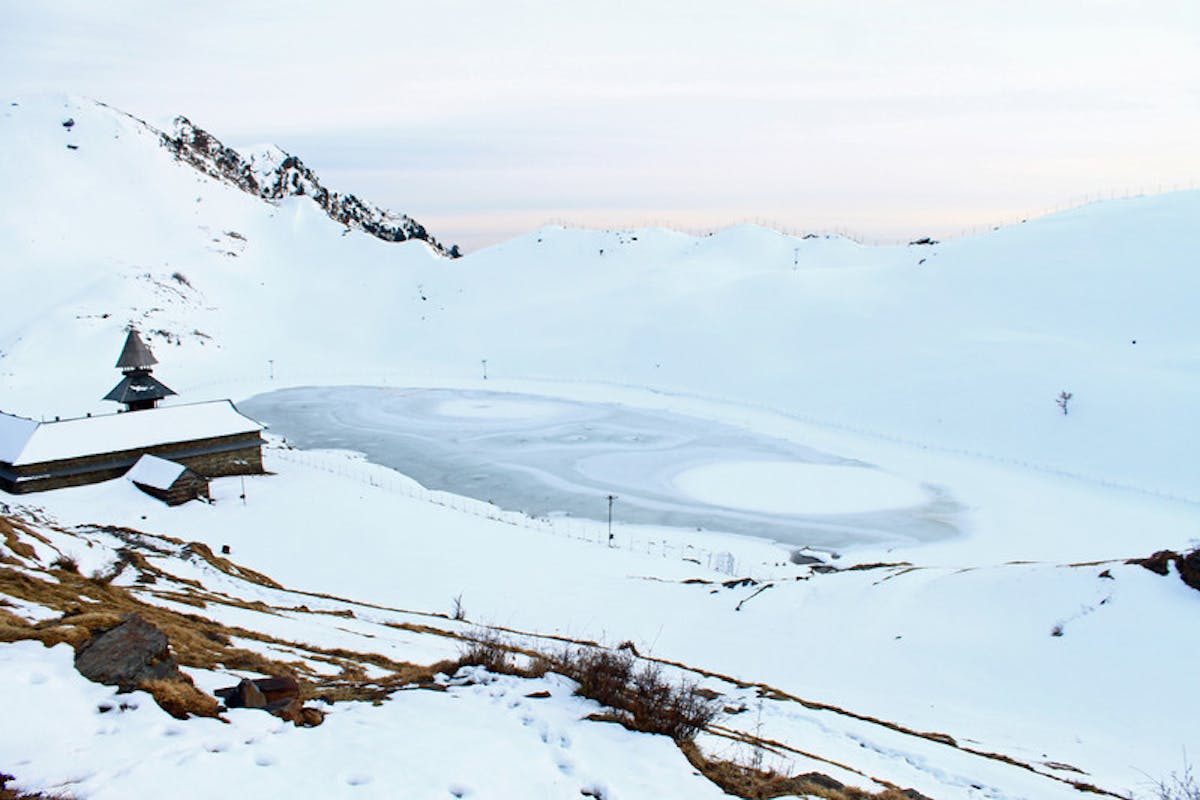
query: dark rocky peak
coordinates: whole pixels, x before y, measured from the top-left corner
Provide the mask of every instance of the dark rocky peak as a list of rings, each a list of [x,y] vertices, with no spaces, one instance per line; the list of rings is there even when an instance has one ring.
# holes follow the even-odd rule
[[[287,197],[308,196],[332,218],[349,228],[355,228],[385,241],[396,242],[414,239],[423,241],[444,257],[456,258],[462,255],[457,245],[446,247],[429,234],[425,227],[409,216],[388,211],[366,203],[352,195],[342,195],[325,188],[315,174],[297,157],[273,147],[249,154],[227,147],[215,137],[183,117],[176,117],[174,136],[162,132],[162,143],[177,159],[210,176],[229,183],[268,202],[276,203]]]

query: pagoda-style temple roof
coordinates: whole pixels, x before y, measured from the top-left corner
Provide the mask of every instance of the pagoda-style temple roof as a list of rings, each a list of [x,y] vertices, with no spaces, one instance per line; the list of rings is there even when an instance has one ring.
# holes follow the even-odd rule
[[[130,330],[116,366],[123,370],[129,370],[148,369],[158,362],[147,346],[141,339],[136,329]]]
[[[163,384],[146,371],[138,370],[127,374],[103,399],[131,405],[147,401],[157,401],[176,393]]]

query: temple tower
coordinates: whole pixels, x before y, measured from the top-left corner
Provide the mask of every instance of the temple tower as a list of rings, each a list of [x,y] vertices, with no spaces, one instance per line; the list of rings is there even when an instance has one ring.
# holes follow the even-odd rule
[[[122,370],[123,377],[119,384],[106,395],[103,399],[125,404],[125,411],[135,411],[155,408],[159,400],[176,393],[152,376],[152,366],[158,362],[147,346],[141,339],[136,329],[131,328],[116,366]]]

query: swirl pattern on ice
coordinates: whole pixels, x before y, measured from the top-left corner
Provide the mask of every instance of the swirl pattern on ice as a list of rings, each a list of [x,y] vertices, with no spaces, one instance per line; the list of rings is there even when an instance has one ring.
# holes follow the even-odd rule
[[[934,487],[922,486],[869,465],[784,440],[706,420],[663,411],[518,394],[446,389],[394,389],[375,387],[308,387],[282,390],[253,398],[239,407],[300,447],[346,449],[364,453],[369,459],[409,475],[428,488],[465,495],[538,516],[563,515],[601,520],[607,512],[607,494],[618,495],[613,514],[618,523],[714,530],[765,537],[797,545],[841,547],[856,543],[935,539],[954,534],[955,503]]]

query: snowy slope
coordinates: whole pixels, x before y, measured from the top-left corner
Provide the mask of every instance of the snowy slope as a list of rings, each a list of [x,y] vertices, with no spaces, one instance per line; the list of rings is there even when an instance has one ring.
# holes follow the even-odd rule
[[[1195,408],[1200,404],[1196,320],[1190,309],[1200,278],[1191,261],[1200,244],[1200,193],[1187,193],[1105,203],[935,247],[868,248],[840,239],[796,239],[745,226],[699,240],[659,230],[609,233],[547,229],[453,262],[430,257],[423,244],[385,244],[337,226],[303,197],[268,206],[178,163],[137,122],[85,101],[26,103],[2,111],[0,181],[22,189],[9,197],[0,226],[0,244],[8,255],[5,294],[15,299],[0,330],[5,411],[69,415],[97,409],[117,331],[131,320],[181,346],[161,353],[163,375],[181,385],[266,376],[269,368],[284,382],[378,381],[383,377],[475,376],[485,358],[493,377],[625,383],[766,405],[793,415],[933,446],[971,452],[1197,501]],[[1074,393],[1066,419],[1053,400],[1063,390]]]
[[[819,575],[786,564],[788,552],[764,542],[704,533],[622,530],[625,554],[564,538],[570,527],[530,528],[452,512],[416,490],[394,499],[377,486],[401,478],[328,454],[338,479],[305,473],[302,459],[276,465],[281,475],[252,483],[250,506],[239,506],[232,484],[221,489],[217,505],[168,512],[130,490],[92,486],[27,499],[66,524],[122,524],[236,547],[249,564],[299,587],[409,608],[444,610],[461,590],[476,620],[510,627],[636,644],[667,659],[956,739],[1024,762],[1069,763],[1108,791],[1126,792],[1176,766],[1180,748],[1200,749],[1190,721],[1200,712],[1192,692],[1161,708],[1162,688],[1184,685],[1200,666],[1195,637],[1179,636],[1200,597],[1177,580],[1119,562],[1164,548],[1185,549],[1200,537],[1200,428],[1200,322],[1197,318],[1200,192],[1101,203],[970,238],[926,246],[871,248],[840,238],[795,238],[744,225],[701,239],[663,230],[598,232],[548,228],[451,262],[419,242],[387,243],[336,223],[306,196],[272,205],[180,162],[141,123],[86,100],[8,100],[0,109],[0,183],[17,188],[1,197],[0,409],[37,418],[100,412],[127,323],[140,325],[160,361],[155,371],[188,402],[291,386],[352,384],[498,390],[683,413],[821,449],[942,490],[959,507],[951,540],[893,549],[851,548],[842,564],[903,561],[913,565]],[[763,727],[799,749],[828,753],[940,797],[1050,797],[1049,784],[956,761],[960,753],[874,738],[791,707],[767,712]],[[728,578],[693,562],[649,558],[651,543],[735,553],[738,567],[773,586],[738,611],[755,586],[736,594],[683,580]],[[280,154],[257,146],[243,153],[270,165]],[[1053,402],[1063,390],[1074,393],[1067,416]],[[325,555],[327,536],[352,544]],[[302,543],[279,556],[279,537]]]

